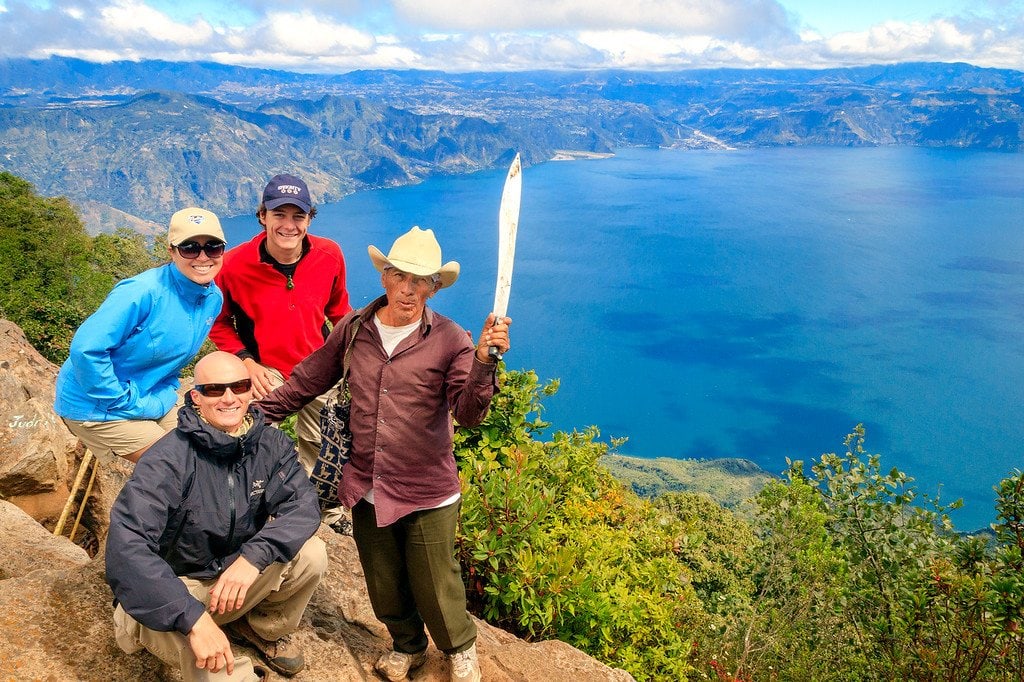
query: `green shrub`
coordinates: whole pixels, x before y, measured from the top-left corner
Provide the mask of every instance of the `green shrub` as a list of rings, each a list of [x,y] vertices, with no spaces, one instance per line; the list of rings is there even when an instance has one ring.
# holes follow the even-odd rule
[[[714,644],[722,655],[714,664],[720,679],[871,680],[1024,680],[1024,651],[1019,630],[1024,613],[1024,560],[1024,486],[1019,473],[1000,484],[994,544],[983,538],[961,537],[954,532],[947,513],[960,503],[945,506],[917,492],[910,477],[896,469],[883,474],[879,456],[865,453],[863,426],[847,436],[845,455],[824,454],[805,475],[801,462],[792,463],[787,481],[768,484],[757,499],[761,510],[760,543],[751,555],[755,588],[746,611],[738,610]]]
[[[867,679],[859,642],[843,611],[847,569],[845,554],[830,533],[827,507],[817,488],[798,473],[792,471],[790,481],[770,481],[757,497],[760,513],[759,540],[752,544],[745,573],[750,576],[752,590],[746,604],[734,610],[708,648],[716,657],[709,663],[717,668],[719,680],[781,679],[826,681]]]
[[[456,450],[463,482],[463,507],[457,544],[471,609],[491,622],[528,639],[559,638],[611,665],[626,669],[639,680],[679,680],[694,672],[690,660],[695,633],[711,621],[691,586],[689,570],[680,559],[681,521],[625,489],[597,462],[609,447],[597,441],[598,430],[554,434],[547,443],[533,438],[547,425],[540,419],[541,397],[553,394],[558,384],[540,385],[534,372],[508,372],[501,375],[503,390],[495,399],[490,415],[479,428],[457,430]]]
[[[84,319],[97,308],[117,280],[137,273],[155,264],[143,238],[127,230],[90,239],[67,199],[38,197],[28,182],[9,173],[0,173],[0,315],[19,325],[32,345],[51,362],[60,363],[66,358],[71,338]]]

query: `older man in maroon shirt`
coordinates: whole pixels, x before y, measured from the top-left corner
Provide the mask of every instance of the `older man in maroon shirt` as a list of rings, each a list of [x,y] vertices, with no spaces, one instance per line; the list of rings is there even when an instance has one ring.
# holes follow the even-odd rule
[[[289,380],[260,403],[270,419],[282,419],[331,387],[341,378],[343,357],[353,324],[359,321],[352,341],[350,370],[352,449],[341,486],[341,502],[352,510],[355,539],[375,614],[389,629],[394,647],[377,661],[376,669],[389,680],[400,680],[426,660],[427,628],[437,647],[450,656],[452,681],[477,681],[481,677],[475,649],[476,627],[466,610],[465,592],[453,552],[461,489],[452,447],[452,416],[463,426],[480,424],[497,389],[494,360],[487,355],[489,345],[503,352],[509,348],[508,319],[488,316],[476,346],[463,328],[425,307],[428,299],[457,280],[460,265],[453,261],[442,264],[441,251],[432,231],[415,227],[395,241],[387,256],[371,245],[369,256],[380,273],[385,295],[341,320],[322,347],[295,367]]]

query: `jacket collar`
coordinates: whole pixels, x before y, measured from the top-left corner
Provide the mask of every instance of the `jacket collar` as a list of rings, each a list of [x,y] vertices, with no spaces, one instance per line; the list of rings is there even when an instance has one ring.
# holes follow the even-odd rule
[[[216,290],[216,285],[212,282],[207,285],[201,285],[193,281],[184,275],[172,261],[164,266],[169,269],[171,281],[176,291],[186,300],[200,300]]]

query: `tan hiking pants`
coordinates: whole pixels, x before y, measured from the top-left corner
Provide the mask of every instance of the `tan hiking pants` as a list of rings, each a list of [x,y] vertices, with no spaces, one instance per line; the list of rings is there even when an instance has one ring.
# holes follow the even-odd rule
[[[295,631],[298,627],[305,609],[327,566],[326,546],[323,541],[314,536],[307,541],[290,563],[275,563],[265,569],[249,589],[242,609],[221,614],[210,614],[219,626],[245,616],[255,632],[266,640],[274,641]],[[229,677],[223,669],[217,674],[195,667],[195,659],[186,636],[177,631],[164,632],[149,629],[138,623],[118,605],[114,613],[115,637],[120,648],[128,654],[145,648],[166,664],[181,671],[184,682],[240,681],[247,682],[258,680],[249,657],[236,657],[234,674]],[[202,580],[180,577],[191,594],[205,604],[209,604],[209,592],[216,584],[216,579]]]

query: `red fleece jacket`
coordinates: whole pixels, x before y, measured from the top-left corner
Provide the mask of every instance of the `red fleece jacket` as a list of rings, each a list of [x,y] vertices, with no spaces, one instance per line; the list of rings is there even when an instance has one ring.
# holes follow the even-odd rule
[[[287,380],[295,364],[323,345],[328,332],[326,320],[334,324],[351,310],[346,284],[344,258],[340,247],[331,240],[307,234],[309,249],[299,262],[292,278],[293,288],[289,289],[287,278],[270,264],[260,260],[260,244],[267,238],[264,231],[251,240],[228,251],[216,281],[224,295],[224,305],[210,332],[210,338],[220,350],[238,354],[245,350],[264,365],[278,369]]]

